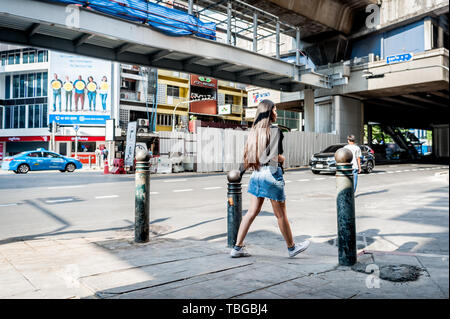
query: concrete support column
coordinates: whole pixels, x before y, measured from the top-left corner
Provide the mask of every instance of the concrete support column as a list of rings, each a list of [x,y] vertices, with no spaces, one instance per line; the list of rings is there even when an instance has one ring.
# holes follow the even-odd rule
[[[351,134],[354,135],[358,144],[362,144],[364,136],[364,107],[363,103],[359,100],[342,96],[334,96],[332,100],[333,104],[334,116],[334,129],[336,133],[340,135],[342,144],[346,142],[346,137]]]
[[[231,1],[228,1],[227,6],[227,44],[231,45],[232,41],[231,40],[231,27],[232,9],[232,5]]]
[[[256,52],[257,52],[257,36],[258,18],[258,14],[255,12],[253,15],[253,51]]]
[[[424,24],[424,48],[426,52],[426,50],[430,50],[432,49],[433,41],[433,26],[432,21],[429,17],[425,19]]]
[[[314,90],[310,89],[305,89],[304,92],[304,109],[305,131],[308,132],[315,132],[315,123],[314,102]]]

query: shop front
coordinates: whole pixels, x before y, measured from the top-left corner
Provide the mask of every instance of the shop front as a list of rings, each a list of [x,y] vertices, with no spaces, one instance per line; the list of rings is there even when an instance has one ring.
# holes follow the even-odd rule
[[[5,157],[15,155],[22,152],[34,150],[38,148],[48,149],[50,138],[49,136],[10,136],[8,137],[0,137],[0,161]]]
[[[66,156],[75,157],[75,153],[79,160],[84,164],[96,164],[97,158],[96,160],[95,151],[98,147],[101,151],[106,147],[105,136],[77,136],[79,137],[71,136],[55,136],[56,146],[56,151],[60,154]]]
[[[203,118],[202,117],[210,118],[211,115],[218,115],[217,106],[217,79],[202,76],[194,75],[190,75],[190,100],[199,100],[190,103],[189,113],[197,115],[201,121]]]

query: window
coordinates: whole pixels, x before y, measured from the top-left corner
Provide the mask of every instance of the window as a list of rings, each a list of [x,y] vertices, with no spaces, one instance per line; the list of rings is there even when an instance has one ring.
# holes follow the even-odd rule
[[[37,55],[38,59],[38,62],[47,62],[47,51],[38,51]]]
[[[18,128],[19,126],[19,107],[17,106],[12,106],[13,110],[12,115],[13,113],[12,124],[12,128]]]
[[[28,52],[23,52],[23,62],[24,64],[28,63]]]
[[[29,51],[29,63],[35,63],[35,51],[31,51],[30,53]]]
[[[42,113],[41,111],[42,115],[42,123],[40,127],[47,127],[48,123],[47,110],[48,112],[47,104],[43,104],[41,107]]]
[[[6,65],[6,60],[7,62],[6,55],[2,55],[1,58],[1,64],[2,66]]]
[[[11,82],[11,78],[8,74],[6,77],[5,75],[5,99],[10,99]]]
[[[19,82],[20,92],[19,97],[24,98],[22,97],[26,97],[26,88],[27,90],[26,83],[26,76],[25,74],[21,74],[20,77],[20,84]]]
[[[41,152],[33,152],[31,153],[30,153],[26,156],[29,157],[36,157],[34,158],[38,157],[42,157]]]
[[[25,128],[26,118],[26,106],[24,105],[20,105],[22,106],[18,106],[19,111],[18,118],[18,128]]]
[[[172,96],[178,98],[179,98],[179,87],[168,85],[167,86],[167,96]]]
[[[233,95],[231,95],[225,94],[225,104],[235,104],[233,103],[234,99]]]
[[[20,53],[16,53],[15,56],[15,64],[20,64]]]
[[[245,108],[248,104],[248,98],[247,97],[243,97],[243,105]]]
[[[1,105],[0,107],[0,129],[3,129],[3,115],[4,111],[3,111],[4,109]]]
[[[43,152],[44,156],[42,157],[49,158],[62,158],[58,155],[53,153],[47,152]]]
[[[34,88],[35,88],[34,84],[34,80],[35,74],[28,74],[28,95],[26,96],[30,97],[34,97],[35,95]]]
[[[11,106],[5,106],[5,129],[7,129],[11,128]]]
[[[43,74],[42,81],[42,96],[47,96],[47,87],[48,83],[47,82],[48,74],[47,72],[43,72],[45,73],[41,73]]]
[[[78,147],[77,152],[94,152],[96,148],[96,142],[82,142],[78,141]],[[72,153],[75,152],[75,142],[70,143],[72,144],[71,149],[72,147]]]
[[[8,65],[10,65],[14,64],[14,56],[13,54],[9,54],[8,57]]]
[[[37,73],[36,76],[36,96],[41,96],[42,94],[42,73]]]
[[[13,98],[19,98],[20,80],[19,75],[14,75],[13,78]]]

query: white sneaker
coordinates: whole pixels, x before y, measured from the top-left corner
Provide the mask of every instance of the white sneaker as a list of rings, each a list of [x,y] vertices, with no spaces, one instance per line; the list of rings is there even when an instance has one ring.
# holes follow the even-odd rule
[[[304,251],[309,247],[310,243],[310,241],[306,240],[299,244],[295,244],[295,246],[294,250],[290,251],[288,249],[289,255],[290,259],[291,258]]]
[[[233,258],[243,257],[247,257],[251,256],[247,251],[244,245],[240,250],[237,250],[234,248],[231,250],[230,255]]]

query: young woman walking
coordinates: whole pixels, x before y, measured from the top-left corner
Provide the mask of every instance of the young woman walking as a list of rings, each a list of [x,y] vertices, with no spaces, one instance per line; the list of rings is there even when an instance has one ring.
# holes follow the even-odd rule
[[[261,210],[265,198],[270,199],[274,213],[278,221],[278,225],[287,245],[289,257],[293,257],[307,249],[310,244],[308,240],[295,245],[289,222],[287,216],[285,198],[283,172],[282,166],[284,161],[282,141],[283,135],[280,129],[276,126],[272,125],[277,119],[276,107],[272,101],[268,100],[262,100],[258,106],[254,123],[251,129],[245,147],[243,168],[241,165],[241,177],[244,171],[250,168],[254,169],[249,181],[248,192],[251,198],[250,207],[247,213],[242,219],[238,232],[236,244],[230,253],[231,257],[245,257],[250,255],[244,246],[244,239],[252,223]]]

